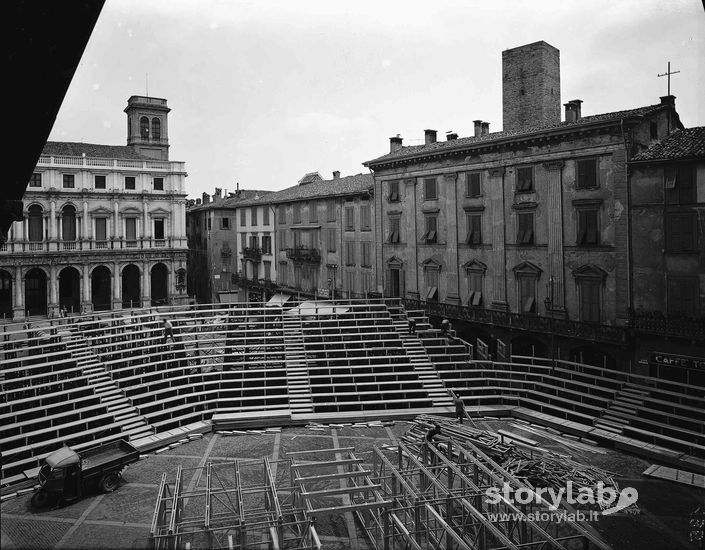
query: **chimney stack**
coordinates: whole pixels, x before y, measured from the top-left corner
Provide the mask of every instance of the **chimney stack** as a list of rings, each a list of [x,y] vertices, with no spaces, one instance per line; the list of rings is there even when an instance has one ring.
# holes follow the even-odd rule
[[[484,135],[482,136],[489,134],[489,122],[482,122],[481,125],[481,135]]]
[[[210,197],[208,193],[204,192],[202,194],[202,202],[203,204],[207,204],[210,203]]]
[[[398,134],[394,137],[389,138],[390,140],[390,153],[393,153],[401,150],[402,148],[403,138]]]
[[[572,100],[564,104],[565,110],[565,122],[578,122],[581,118],[581,106],[582,100],[576,99],[577,100]]]
[[[482,121],[480,120],[475,120],[473,121],[474,125],[474,137],[479,137],[481,134],[481,127]]]
[[[661,104],[665,105],[669,105],[673,107],[675,107],[675,101],[676,97],[672,95],[668,95],[664,96],[660,96]]]
[[[458,134],[454,132],[448,132],[446,135],[447,142],[448,141],[450,141],[458,139]]]
[[[437,140],[437,132],[436,130],[426,129],[425,131],[424,129],[425,139],[425,144],[428,145],[436,142]]]
[[[340,178],[340,171],[336,171],[338,170],[334,171],[333,172],[333,179],[335,180],[339,180]]]

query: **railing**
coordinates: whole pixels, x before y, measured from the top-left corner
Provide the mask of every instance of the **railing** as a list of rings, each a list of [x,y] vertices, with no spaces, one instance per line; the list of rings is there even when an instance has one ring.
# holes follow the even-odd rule
[[[138,249],[171,248],[176,246],[176,239],[153,239],[146,238],[126,240],[119,239],[99,240],[85,240],[63,241],[58,240],[44,241],[12,241],[0,243],[0,256],[4,253],[33,253],[42,252],[53,253],[61,251],[82,251],[116,249]]]
[[[243,255],[245,259],[260,261],[262,254],[261,248],[248,247],[243,248]]]
[[[287,248],[286,251],[287,258],[297,262],[320,263],[321,259],[320,253],[318,249],[312,248],[296,247],[298,248]]]
[[[66,250],[76,250],[77,248],[77,242],[75,241],[64,241],[63,243],[62,241],[63,249]]]
[[[626,344],[629,337],[629,330],[625,327],[602,325],[535,315],[528,315],[482,308],[475,308],[435,302],[429,302],[405,298],[403,301],[407,309],[422,309],[431,315],[461,321],[497,326],[505,328],[559,336],[612,344]]]
[[[705,315],[698,318],[682,316],[668,316],[659,311],[631,310],[629,314],[628,326],[636,333],[662,335],[683,338],[699,341],[705,341]]]
[[[180,162],[166,161],[121,159],[69,156],[57,156],[41,155],[37,165],[42,166],[99,167],[110,168],[132,168],[136,170],[148,170],[152,171],[156,170],[168,172],[181,172],[185,171],[185,162]]]

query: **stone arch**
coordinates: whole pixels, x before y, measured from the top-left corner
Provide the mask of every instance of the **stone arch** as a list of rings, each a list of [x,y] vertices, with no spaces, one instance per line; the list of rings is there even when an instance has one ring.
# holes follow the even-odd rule
[[[74,266],[66,266],[59,273],[58,287],[59,293],[59,308],[66,308],[67,312],[73,313],[77,313],[81,311],[80,306],[81,297],[80,299],[81,276],[79,271]]]
[[[150,270],[150,275],[151,305],[157,306],[162,305],[168,305],[168,300],[169,290],[168,286],[169,272],[168,268],[163,262],[155,263]]]
[[[112,285],[112,272],[106,265],[100,265],[93,268],[90,275],[91,281],[91,298],[93,311],[106,311],[112,309],[112,297],[111,293]]]
[[[141,294],[141,272],[138,266],[134,264],[126,264],[121,271],[122,305],[123,308],[141,307],[142,303]]]
[[[13,314],[13,279],[10,273],[4,269],[0,269],[0,317],[5,318],[12,318]]]
[[[48,310],[47,295],[48,275],[42,268],[34,267],[27,270],[24,277],[25,283],[25,308],[28,316],[39,315],[46,315]]]

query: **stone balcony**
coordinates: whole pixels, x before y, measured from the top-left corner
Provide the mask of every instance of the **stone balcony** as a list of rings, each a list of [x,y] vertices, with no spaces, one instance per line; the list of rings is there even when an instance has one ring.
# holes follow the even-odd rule
[[[310,263],[321,263],[321,256],[318,249],[300,246],[295,248],[286,248],[286,254],[287,258],[295,262]]]

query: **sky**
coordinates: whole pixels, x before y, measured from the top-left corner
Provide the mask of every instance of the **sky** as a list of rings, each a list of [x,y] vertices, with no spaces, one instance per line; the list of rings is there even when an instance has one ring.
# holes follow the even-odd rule
[[[126,116],[123,111],[131,95],[146,95],[168,99],[170,160],[186,162],[186,191],[192,199],[217,188],[279,190],[295,185],[305,173],[318,171],[327,180],[336,169],[346,176],[369,171],[361,163],[389,152],[389,136],[402,135],[405,146],[423,143],[425,129],[435,129],[442,141],[450,130],[463,137],[473,135],[473,119],[490,122],[490,132],[502,130],[501,51],[541,40],[561,50],[561,103],[581,98],[583,116],[657,104],[667,92],[666,65],[671,61],[671,91],[684,126],[705,126],[705,14],[701,0],[435,0],[361,0],[343,2],[335,0],[107,0],[53,126],[49,140],[119,145],[126,144]]]

